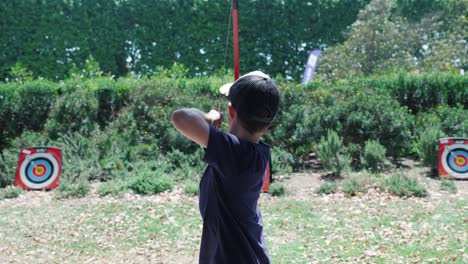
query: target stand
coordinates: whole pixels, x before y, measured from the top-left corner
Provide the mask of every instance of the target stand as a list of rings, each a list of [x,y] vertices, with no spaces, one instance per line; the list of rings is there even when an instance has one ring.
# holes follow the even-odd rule
[[[269,192],[269,188],[271,183],[272,183],[272,179],[271,164],[271,158],[267,164],[267,165],[265,173],[264,179],[261,190],[263,192]]]
[[[18,162],[15,181],[15,186],[19,186],[26,190],[49,190],[57,188],[59,181],[62,168],[61,159],[61,149],[53,147],[30,147],[21,149]]]
[[[439,158],[438,162],[439,174],[440,177],[450,177],[458,179],[468,179],[468,138],[443,138],[439,140]]]

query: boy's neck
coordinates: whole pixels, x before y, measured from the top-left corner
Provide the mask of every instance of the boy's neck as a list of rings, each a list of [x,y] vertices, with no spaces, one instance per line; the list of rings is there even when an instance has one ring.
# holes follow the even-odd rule
[[[229,133],[234,135],[243,140],[248,141],[255,144],[258,144],[261,136],[261,133],[252,134],[250,133],[246,130],[239,124],[236,121],[234,124],[233,122],[229,128]]]

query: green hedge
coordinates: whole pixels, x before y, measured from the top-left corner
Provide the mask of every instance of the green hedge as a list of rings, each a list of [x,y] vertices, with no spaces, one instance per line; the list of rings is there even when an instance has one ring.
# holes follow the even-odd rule
[[[168,174],[176,174],[185,181],[193,180],[203,169],[199,162],[202,152],[198,146],[188,141],[175,130],[170,122],[170,115],[175,109],[183,107],[195,107],[206,111],[217,108],[219,104],[225,109],[227,100],[216,91],[222,82],[220,77],[209,77],[189,79],[160,75],[152,78],[121,78],[117,80],[107,77],[88,79],[71,79],[60,83],[38,80],[22,83],[0,83],[0,165],[15,164],[19,148],[39,144],[44,144],[62,147],[65,152],[64,177],[108,180],[133,177],[137,167],[148,166],[156,159]],[[417,150],[418,139],[428,125],[438,128],[448,136],[468,136],[468,117],[466,89],[467,77],[456,75],[408,76],[407,75],[374,77],[360,80],[351,80],[331,85],[314,81],[306,86],[282,80],[278,82],[282,97],[279,113],[265,141],[275,147],[273,155],[275,171],[290,172],[305,165],[310,153],[315,152],[321,137],[326,137],[328,131],[335,130],[343,141],[343,146],[351,157],[354,169],[361,166],[361,157],[368,140],[378,141],[385,149],[388,156],[394,161]],[[11,170],[0,171],[0,186],[8,185],[14,177]],[[81,168],[95,167],[83,174]],[[76,165],[77,170],[72,167],[74,156]],[[410,91],[402,90],[401,85]]]
[[[315,148],[316,143],[323,137],[327,135],[327,131],[334,130],[342,137],[345,145],[351,147],[351,154],[358,165],[360,154],[367,140],[377,140],[386,148],[389,155],[394,158],[398,158],[406,154],[410,148],[411,133],[413,125],[413,119],[406,107],[402,106],[389,95],[367,88],[359,88],[351,83],[347,84],[328,88],[320,87],[311,91],[302,89],[298,87],[287,89],[283,92],[283,100],[280,113],[271,137],[275,145],[279,145],[288,151],[299,157],[304,157]]]
[[[42,130],[46,122],[48,115],[53,108],[58,94],[59,84],[43,80],[36,80],[34,81],[29,81],[23,84],[17,83],[0,84],[0,150],[13,138],[19,135],[25,130],[36,131]]]
[[[436,107],[441,104],[445,104],[449,106],[453,107],[459,104],[463,105],[464,109],[468,109],[468,78],[463,75],[446,73],[442,74],[435,74],[419,76],[401,74],[396,76],[379,76],[370,78],[363,81],[362,85],[380,89],[388,93],[402,105],[406,106],[415,113],[427,111],[432,108]]]

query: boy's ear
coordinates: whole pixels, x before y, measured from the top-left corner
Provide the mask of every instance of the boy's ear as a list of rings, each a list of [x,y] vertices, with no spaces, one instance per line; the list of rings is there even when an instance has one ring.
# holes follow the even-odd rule
[[[237,114],[237,113],[234,107],[233,107],[231,102],[229,102],[228,105],[228,114],[229,120],[233,120],[234,118]]]

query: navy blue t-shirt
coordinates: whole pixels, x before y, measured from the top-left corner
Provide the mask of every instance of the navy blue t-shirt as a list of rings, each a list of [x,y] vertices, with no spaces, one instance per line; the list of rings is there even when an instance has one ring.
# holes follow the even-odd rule
[[[248,263],[270,263],[269,257],[262,233],[263,227],[262,218],[257,205],[271,148],[263,143],[256,144],[242,140],[233,135],[218,130],[210,125],[208,145],[203,160],[208,164],[200,183],[199,206],[203,221],[203,228],[200,252],[199,263],[233,263],[237,264]]]

